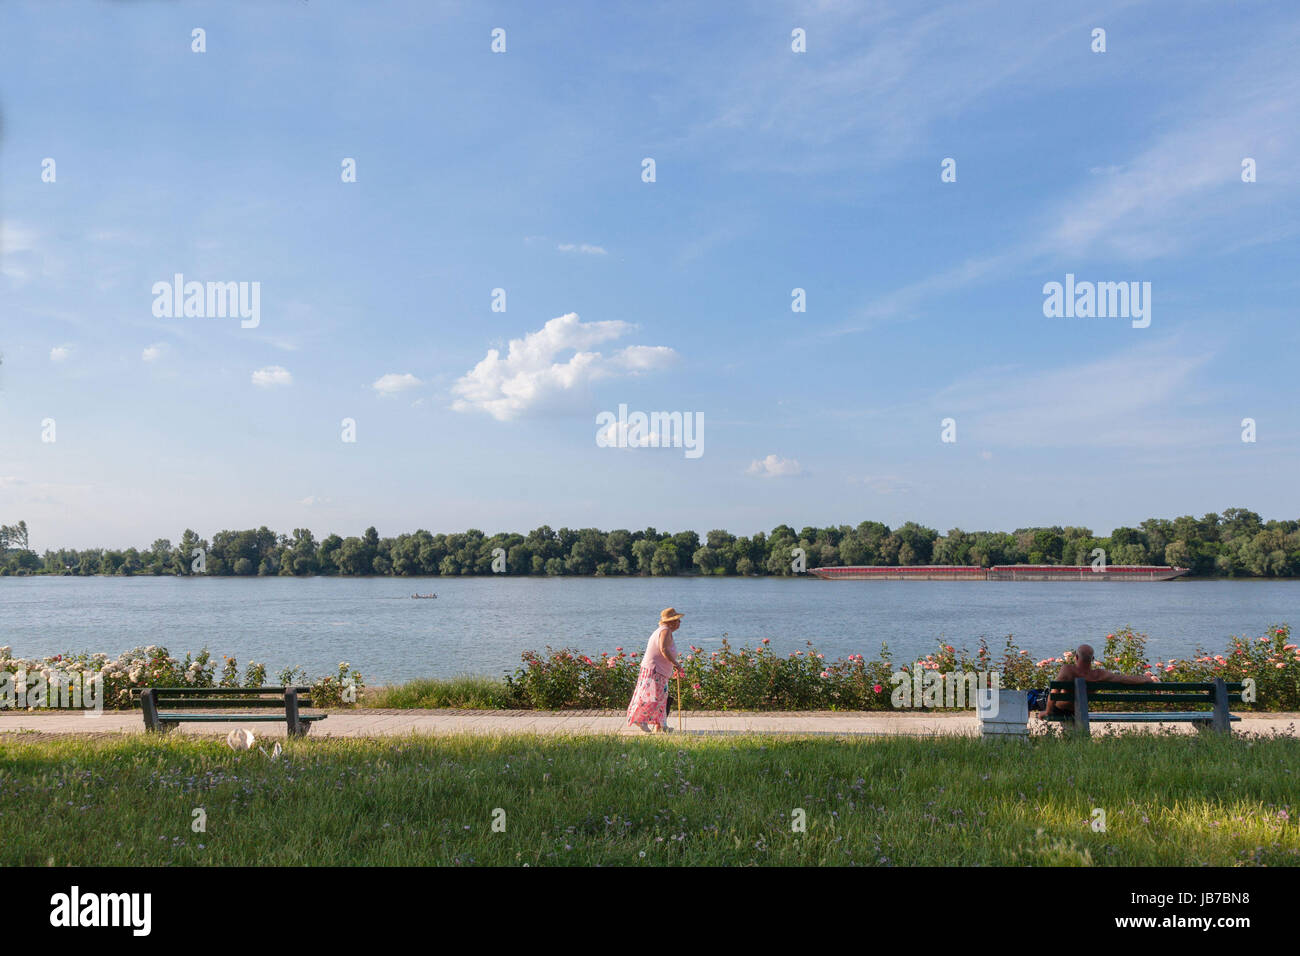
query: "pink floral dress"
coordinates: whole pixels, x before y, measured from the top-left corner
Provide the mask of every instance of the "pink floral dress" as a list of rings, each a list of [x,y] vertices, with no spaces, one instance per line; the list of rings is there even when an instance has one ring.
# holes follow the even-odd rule
[[[659,649],[659,634],[664,629],[661,625],[650,637],[638,676],[638,680],[627,713],[628,725],[647,723],[663,728],[666,723],[669,681],[673,673],[673,662]],[[675,651],[675,647],[670,632],[666,637],[666,644]]]

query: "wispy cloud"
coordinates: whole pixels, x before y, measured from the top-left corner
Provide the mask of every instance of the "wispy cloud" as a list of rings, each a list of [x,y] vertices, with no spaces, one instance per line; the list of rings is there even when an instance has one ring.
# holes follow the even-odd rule
[[[25,281],[41,271],[42,258],[37,250],[38,238],[35,230],[21,223],[6,219],[0,221],[0,275],[18,281]]]
[[[280,366],[267,366],[254,371],[251,377],[252,383],[258,387],[267,388],[279,386],[288,386],[292,384],[292,375],[288,370]]]
[[[585,243],[578,244],[570,243],[562,243],[557,246],[557,249],[562,252],[574,252],[587,255],[591,255],[604,256],[608,254],[606,249],[601,246]]]
[[[68,345],[61,345],[51,348],[49,355],[50,360],[55,363],[66,361],[70,356],[72,351],[72,347]]]
[[[890,474],[872,475],[854,476],[849,479],[850,484],[863,486],[874,493],[881,495],[906,494],[913,489],[913,484],[908,480],[899,476]]]
[[[942,122],[967,115],[1015,83],[1032,84],[1037,90],[1054,89],[1080,80],[1060,67],[1058,42],[1073,34],[1087,38],[1086,27],[1124,3],[1108,3],[1044,33],[1042,19],[1029,26],[1023,5],[998,2],[956,2],[918,12],[911,4],[826,4],[799,20],[808,28],[808,54],[773,56],[773,48],[759,43],[718,61],[711,76],[707,118],[693,127],[687,139],[698,149],[723,156],[736,167],[802,174],[880,167],[907,155]],[[722,150],[720,145],[743,138],[746,147]],[[791,25],[783,25],[787,44]]]
[[[1282,242],[1300,233],[1300,225],[1291,225],[1260,235],[1255,218],[1242,215],[1243,209],[1285,203],[1293,206],[1300,197],[1300,180],[1286,173],[1300,148],[1300,128],[1293,120],[1300,111],[1300,72],[1287,66],[1300,42],[1300,31],[1292,28],[1255,47],[1240,70],[1219,76],[1213,85],[1188,96],[1177,115],[1189,119],[1161,133],[1124,162],[1090,169],[1091,179],[1037,213],[1024,227],[1029,237],[993,252],[970,258],[874,298],[843,325],[824,334],[836,335],[867,330],[882,321],[904,319],[923,308],[929,300],[996,277],[1063,262],[1076,263],[1100,257],[1130,262],[1173,256],[1212,242],[1218,250],[1240,247],[1244,243]],[[1255,160],[1264,182],[1243,183],[1240,166],[1246,156]]]
[[[984,445],[1038,448],[1126,446],[1131,447],[1192,443],[1206,439],[1206,430],[1187,416],[1187,396],[1195,394],[1193,378],[1214,356],[1207,348],[1182,352],[1174,341],[1141,345],[1099,360],[1020,375],[1020,369],[988,369],[954,383],[935,394],[931,406],[939,414],[956,418],[958,441],[972,440]]]

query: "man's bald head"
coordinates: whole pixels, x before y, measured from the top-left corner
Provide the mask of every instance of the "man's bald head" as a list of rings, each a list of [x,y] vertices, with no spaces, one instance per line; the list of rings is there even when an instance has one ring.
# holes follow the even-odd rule
[[[1094,659],[1094,650],[1090,645],[1082,644],[1076,649],[1076,660],[1078,664],[1086,668],[1090,667]]]

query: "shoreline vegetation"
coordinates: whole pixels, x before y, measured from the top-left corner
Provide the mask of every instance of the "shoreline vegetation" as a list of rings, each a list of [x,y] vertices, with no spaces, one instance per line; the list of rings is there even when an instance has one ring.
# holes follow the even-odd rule
[[[1009,636],[999,652],[982,640],[974,653],[946,644],[917,661],[893,662],[886,645],[874,661],[856,653],[830,662],[809,642],[806,650],[776,655],[765,638],[754,648],[733,648],[724,635],[720,650],[708,652],[691,645],[683,655],[682,698],[678,700],[675,682],[669,682],[674,709],[725,711],[918,711],[927,709],[894,704],[895,674],[915,675],[918,671],[972,676],[998,674],[1001,689],[1045,689],[1071,651],[1036,661]],[[313,680],[313,701],[324,707],[358,706],[382,709],[460,709],[587,710],[627,708],[637,678],[641,655],[618,648],[592,656],[571,648],[524,651],[520,667],[500,679],[476,676],[416,679],[397,685],[367,688],[360,672],[341,661],[336,673]],[[1235,709],[1254,712],[1300,712],[1300,647],[1292,643],[1290,626],[1282,623],[1256,639],[1233,636],[1222,654],[1199,649],[1188,659],[1148,660],[1145,636],[1126,626],[1104,637],[1098,657],[1099,666],[1131,674],[1149,673],[1163,681],[1254,681],[1255,699]],[[241,678],[236,660],[226,656],[221,670],[207,650],[180,660],[159,646],[131,650],[112,661],[104,654],[64,655],[28,660],[13,657],[9,647],[0,647],[0,686],[22,670],[28,675],[59,673],[66,681],[83,681],[103,675],[106,708],[132,709],[134,691],[150,686],[247,687],[265,684],[266,666],[249,661]],[[288,669],[279,674],[279,684],[306,682],[302,670]],[[936,707],[932,710],[970,710],[973,700],[964,707]]]
[[[382,538],[372,526],[359,536],[328,535],[318,542],[309,529],[296,528],[290,536],[266,528],[216,532],[210,541],[187,528],[176,546],[168,539],[157,539],[148,548],[30,550],[27,524],[0,525],[0,575],[351,576],[672,576],[682,574],[722,576],[795,576],[796,549],[802,549],[806,567],[1012,564],[1091,565],[1099,548],[1109,565],[1164,565],[1189,568],[1189,578],[1300,578],[1300,520],[1267,520],[1242,507],[1201,517],[1153,518],[1099,537],[1086,527],[1031,527],[1009,532],[950,530],[945,534],[909,521],[896,528],[877,522],[797,529],[785,524],[746,537],[715,529],[702,538],[694,531],[676,532],[553,528],[545,525],[530,532],[487,535],[477,529],[437,535],[424,530]]]
[[[234,752],[223,741],[181,736],[42,740],[0,733],[0,818],[11,822],[0,845],[0,866],[334,865],[1048,865],[1275,866],[1300,864],[1294,768],[1300,758],[1300,739],[1281,736],[1127,734],[1078,742],[1052,736],[1013,742],[972,738],[785,739],[751,736],[716,738],[540,738],[529,735],[287,740],[277,760],[255,750]],[[205,832],[191,830],[196,806],[206,809]],[[1106,808],[1106,827],[1092,827],[1096,807]],[[798,808],[806,826],[792,827],[792,808]]]

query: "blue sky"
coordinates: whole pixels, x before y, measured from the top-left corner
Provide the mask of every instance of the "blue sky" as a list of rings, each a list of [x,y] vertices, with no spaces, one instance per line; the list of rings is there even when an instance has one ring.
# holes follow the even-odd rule
[[[989,3],[644,4],[312,3],[0,5],[0,519],[29,522],[34,547],[147,544],[155,538],[265,524],[281,531],[527,530],[538,525],[753,531],[776,525],[920,521],[946,531],[1080,523],[1101,532],[1146,518],[1248,506],[1270,517],[1295,517],[1300,196],[1300,10],[1286,3]],[[597,447],[595,415],[618,408],[703,414],[705,450]],[[1044,283],[1078,280],[1152,283],[1151,320],[1044,317]],[[186,280],[260,282],[260,320],[153,316],[153,283]],[[792,289],[806,289],[807,312],[791,312]],[[341,182],[343,158],[356,159],[357,182]],[[193,28],[206,30],[206,53],[191,52]],[[942,160],[956,160],[956,182],[940,182]],[[1243,158],[1256,160],[1257,182],[1242,183]],[[506,52],[490,51],[492,29],[505,29]],[[946,417],[956,419],[956,443],[939,440]],[[1245,417],[1256,419],[1257,442],[1240,440]],[[356,442],[340,440],[343,418],[356,420]],[[806,30],[807,52],[791,51],[793,29]],[[494,288],[506,289],[506,312],[491,311]],[[656,160],[656,182],[642,182],[643,158]],[[1106,30],[1106,52],[1092,52],[1094,27]],[[56,182],[42,182],[43,159],[56,160]]]

